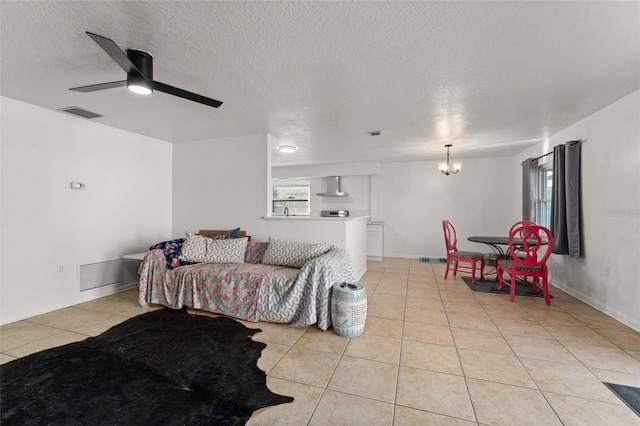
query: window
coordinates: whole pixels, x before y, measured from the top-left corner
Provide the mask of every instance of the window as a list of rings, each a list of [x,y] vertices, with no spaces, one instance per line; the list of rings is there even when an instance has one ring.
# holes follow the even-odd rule
[[[540,165],[538,174],[539,180],[538,195],[539,193],[536,209],[536,223],[550,229],[551,213],[552,185],[553,177],[553,162],[549,161]]]
[[[278,186],[273,188],[272,215],[310,215],[310,190],[309,185],[301,185],[299,186]]]

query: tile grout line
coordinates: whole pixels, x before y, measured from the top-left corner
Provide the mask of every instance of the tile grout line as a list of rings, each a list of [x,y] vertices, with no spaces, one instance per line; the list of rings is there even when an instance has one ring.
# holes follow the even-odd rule
[[[467,395],[469,399],[473,413],[474,418],[476,424],[479,424],[478,415],[477,411],[472,398],[464,367],[461,360],[460,355],[456,341],[452,331],[451,323],[449,320],[449,315],[447,310],[443,303],[444,310],[446,315],[449,329],[454,345],[458,359],[459,366],[462,372],[462,377],[464,381],[466,390],[467,390]],[[440,284],[438,281],[438,291],[441,297]],[[435,277],[435,270],[434,275]]]
[[[535,385],[537,390],[541,396],[547,404],[555,416],[556,416],[557,420],[564,424],[560,415],[549,400],[540,387],[538,383],[531,374],[524,364],[521,358],[529,358],[527,357],[520,357],[515,350],[506,338],[505,335],[498,325],[494,321],[491,317],[493,323],[499,331],[508,346],[516,357],[519,363],[527,374],[527,375]],[[540,326],[554,338],[554,340],[564,348],[564,345],[552,334],[539,322],[537,318],[532,317],[535,324]],[[523,309],[527,315],[531,315]],[[566,396],[575,397],[572,395],[568,395]],[[592,399],[588,399],[591,401],[596,401]],[[524,336],[527,337],[535,337],[533,336]],[[569,353],[573,354],[569,350]],[[545,361],[544,359],[539,361]],[[583,365],[585,368],[587,367]]]
[[[398,356],[396,372],[396,379],[394,395],[393,401],[392,418],[392,425],[395,425],[396,413],[398,402],[398,396],[400,373],[400,368],[402,360],[402,356],[404,345],[404,331],[406,319],[406,314],[408,294],[408,285],[409,275],[408,273],[406,284],[405,298],[403,312],[402,326],[400,336],[400,350]]]

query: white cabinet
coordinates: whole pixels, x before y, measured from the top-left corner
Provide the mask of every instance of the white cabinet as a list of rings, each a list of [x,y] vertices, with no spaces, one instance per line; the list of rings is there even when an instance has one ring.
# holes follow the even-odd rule
[[[381,222],[367,222],[367,259],[372,260],[382,260],[384,253],[384,224]]]

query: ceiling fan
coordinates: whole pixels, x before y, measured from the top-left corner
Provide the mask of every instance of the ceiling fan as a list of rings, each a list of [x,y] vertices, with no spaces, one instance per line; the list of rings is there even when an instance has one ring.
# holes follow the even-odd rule
[[[153,80],[153,59],[151,55],[141,50],[127,49],[126,55],[112,40],[96,34],[86,32],[127,74],[126,80],[70,88],[70,90],[86,93],[101,90],[127,86],[128,89],[136,93],[143,94],[150,94],[155,90],[213,107],[218,108],[223,102],[200,95],[166,84]]]

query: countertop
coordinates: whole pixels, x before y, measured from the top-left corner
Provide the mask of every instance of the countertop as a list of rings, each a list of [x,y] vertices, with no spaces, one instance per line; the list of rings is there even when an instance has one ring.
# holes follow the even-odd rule
[[[318,220],[325,221],[343,221],[358,220],[363,219],[365,220],[370,218],[370,215],[363,215],[344,217],[331,217],[309,216],[278,216],[264,217],[265,220],[292,220],[301,221],[299,220],[308,221],[314,221]]]

